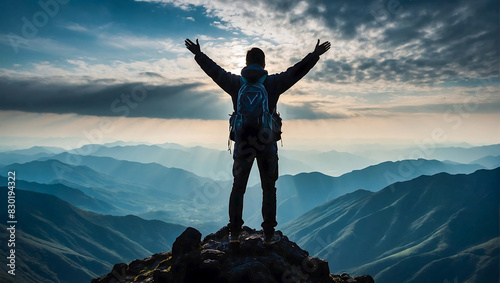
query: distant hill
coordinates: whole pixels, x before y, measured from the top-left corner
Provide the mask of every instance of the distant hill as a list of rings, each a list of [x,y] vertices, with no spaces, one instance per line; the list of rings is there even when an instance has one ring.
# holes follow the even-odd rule
[[[174,144],[152,145],[115,145],[107,144],[106,146],[100,145],[87,145],[81,148],[70,151],[68,152],[89,155],[110,157],[121,160],[126,160],[145,163],[157,163],[167,167],[171,167],[180,168],[194,173],[203,177],[207,177],[217,180],[232,180],[232,174],[231,170],[232,162],[232,155],[226,150],[217,150],[198,146],[194,147],[185,147]],[[375,161],[352,154],[334,151],[323,152],[317,151],[307,151],[289,150],[285,148],[280,148],[280,170],[281,174],[297,174],[303,172],[321,171],[326,174],[337,176],[346,173],[355,169],[360,169],[376,163]],[[259,177],[258,173],[251,172],[250,180],[250,184],[254,184],[258,182]]]
[[[5,165],[15,163],[24,163],[36,160],[40,158],[47,157],[63,152],[64,152],[64,149],[56,147],[46,147],[37,146],[26,149],[14,150],[9,151],[0,152],[0,165]]]
[[[36,161],[20,164],[11,164],[2,168],[0,172],[6,172],[12,170],[16,171],[16,176],[18,180],[48,184],[62,184],[68,187],[78,189],[87,195],[113,204],[123,210],[131,212],[136,211],[146,211],[143,203],[145,196],[146,189],[136,184],[124,181],[118,176],[110,176],[96,171],[86,166],[75,166],[66,164],[57,160],[45,160],[43,161]],[[164,195],[156,194],[160,197]]]
[[[377,192],[371,192],[360,190],[340,197],[313,209],[285,226],[283,232],[314,255],[326,259],[334,272],[346,271],[352,274],[372,274],[376,282],[454,282],[455,278],[460,282],[496,282],[499,277],[499,232],[500,168],[493,170],[480,170],[468,175],[453,175],[442,173],[431,176],[422,176],[409,181],[396,183]]]
[[[166,223],[159,221],[144,220],[135,216],[108,216],[81,210],[54,196],[20,190],[16,190],[16,217],[19,221],[16,225],[16,255],[18,259],[16,266],[16,282],[88,282],[93,278],[109,271],[116,262],[127,261],[151,255],[151,254],[170,250],[177,235],[183,231],[186,227]],[[3,220],[0,224],[0,230],[4,239],[6,228]],[[4,246],[0,250],[0,257],[4,258],[8,255]],[[0,272],[6,274],[7,266],[3,263],[0,268]],[[6,203],[1,205],[2,211],[7,211]],[[6,188],[2,187],[0,191],[5,192]]]
[[[5,167],[3,171],[15,169],[19,172],[18,179],[47,184],[61,184],[81,191],[90,197],[110,204],[115,208],[108,211],[95,210],[95,206],[82,207],[96,212],[122,215],[127,213],[143,215],[147,217],[184,225],[190,225],[187,221],[200,225],[204,222],[218,225],[227,220],[227,206],[232,181],[214,181],[177,168],[168,168],[156,163],[144,163],[115,159],[110,157],[84,156],[66,153],[61,154],[22,164],[12,164]],[[278,181],[278,223],[282,225],[315,207],[344,194],[360,189],[375,191],[395,182],[408,180],[423,175],[430,175],[442,172],[455,173],[469,173],[485,167],[475,164],[460,164],[421,159],[393,162],[386,162],[350,172],[339,177],[332,177],[316,172],[281,176]],[[245,197],[244,216],[246,223],[252,227],[260,227],[261,193],[260,184],[249,188]],[[69,198],[67,200],[77,206],[80,204]]]
[[[58,147],[39,146],[35,146],[30,148],[25,149],[21,149],[9,151],[11,153],[15,154],[30,155],[34,155],[42,153],[47,154],[56,154],[61,153],[65,151],[65,149]]]
[[[392,160],[415,159],[419,158],[428,159],[434,159],[442,161],[451,161],[459,163],[470,163],[486,156],[500,156],[500,144],[471,147],[444,147],[438,144],[431,142],[421,141],[421,144],[417,146],[397,149],[384,149],[380,148],[375,150],[372,149],[366,150],[361,149],[353,152],[354,154],[375,160],[382,161]]]
[[[171,147],[165,148],[161,146],[153,145],[137,145],[115,146],[109,147],[98,145],[87,145],[81,148],[68,152],[73,153],[105,157],[111,157],[115,159],[132,161],[144,163],[157,163],[167,167],[179,168],[191,172],[200,176],[215,179],[222,177],[227,180],[231,177],[230,171],[226,169],[227,164],[232,162],[232,157],[228,152],[200,147],[187,148]]]
[[[485,167],[475,164],[463,164],[447,163],[435,160],[420,160],[406,160],[395,162],[385,162],[345,174],[339,177],[331,177],[317,172],[300,174],[293,176],[288,175],[280,177],[277,182],[278,214],[278,223],[283,224],[299,216],[309,210],[328,201],[343,195],[360,189],[372,191],[377,191],[396,182],[410,180],[423,175],[432,175],[443,172],[454,174],[463,173],[471,173]],[[256,209],[260,206],[261,198],[261,190],[258,185],[248,189],[245,197],[248,204],[244,209],[251,217],[248,223],[254,225],[260,225],[260,210]]]
[[[64,163],[57,160],[50,160],[38,160],[20,164],[16,163],[5,166],[1,169],[5,172],[13,170],[17,172],[16,176],[22,180],[31,181],[48,184],[64,181],[76,184],[82,186],[107,187],[116,187],[118,183],[124,185],[128,183],[120,181],[116,178],[111,178],[86,166],[75,166]]]
[[[144,163],[156,163],[171,168],[179,168],[193,173],[199,176],[212,179],[216,181],[225,181],[232,180],[232,155],[226,150],[217,150],[198,146],[194,147],[185,147],[175,144],[149,145],[115,145],[107,144],[106,146],[102,145],[88,145],[68,152],[73,154],[77,153],[81,155],[89,155],[101,157],[110,157],[119,160],[125,160]],[[292,172],[296,173],[306,171],[312,171],[311,167],[291,157],[281,156],[284,161],[281,169],[288,173]],[[249,184],[255,184],[260,181],[258,172],[253,170],[249,179]]]
[[[135,214],[158,210],[173,212],[174,218],[182,218],[181,221],[200,221],[199,217],[209,217],[203,211],[209,209],[196,204],[203,202],[210,205],[210,211],[219,211],[224,207],[215,207],[219,202],[207,200],[207,195],[214,199],[226,199],[226,197],[217,197],[221,194],[228,194],[229,188],[225,188],[209,179],[200,177],[181,169],[173,168],[167,168],[158,164],[144,164],[136,162],[122,161],[104,157],[80,156],[64,153],[55,157],[68,162],[78,159],[77,165],[67,164],[56,159],[40,160],[19,164],[11,164],[3,167],[2,171],[17,170],[17,179],[44,184],[61,184],[81,191],[89,197],[109,203],[119,210],[121,214],[126,213]],[[116,208],[108,211],[97,210],[99,212],[113,214],[117,213]],[[52,193],[46,188],[43,192]],[[215,194],[211,188],[216,188]],[[67,200],[73,203],[71,199]]]
[[[187,188],[198,187],[213,180],[208,178],[204,178],[182,169],[174,168],[168,168],[156,163],[143,163],[124,160],[119,160],[109,157],[85,156],[66,153],[62,153],[48,158],[43,158],[39,160],[58,160],[66,164],[74,166],[86,166],[97,172],[105,174],[109,176],[119,177],[119,179],[141,186],[145,186],[154,189],[163,188],[168,186],[171,194],[184,195]]]
[[[378,163],[377,161],[350,153],[336,151],[332,150],[324,152],[311,150],[307,151],[291,150],[285,148],[279,150],[280,164],[280,172],[286,172],[284,174],[288,174],[292,175],[307,172],[321,172],[324,174],[332,176],[339,176],[347,173],[353,170],[361,169],[374,164]],[[296,166],[296,168],[285,168],[290,166],[284,161],[281,160],[284,158],[295,160],[299,160],[303,166]]]
[[[496,156],[486,156],[482,158],[469,162],[472,164],[479,164],[487,168],[492,169],[499,167],[500,167],[500,155]]]
[[[80,190],[61,184],[42,184],[34,182],[29,182],[21,180],[16,180],[16,187],[23,190],[47,194],[55,196],[81,209],[104,214],[123,215],[127,214],[126,212],[106,202],[87,195]],[[7,184],[7,178],[0,176],[0,184]]]
[[[40,159],[40,158],[52,156],[54,154],[50,153],[40,153],[29,155],[7,152],[0,152],[0,166],[5,165],[16,163],[24,163]]]
[[[65,152],[73,154],[109,157],[120,160],[126,160],[144,163],[157,163],[170,168],[179,168],[193,173],[199,176],[219,180],[232,180],[231,169],[232,157],[227,150],[218,150],[199,146],[191,147],[168,143],[156,145],[125,142],[116,142],[105,144],[90,144],[70,151],[55,147],[34,147],[27,149],[0,152],[0,164],[23,163]],[[500,145],[494,145],[474,147],[445,147],[434,144],[423,144],[413,147],[387,149],[381,146],[375,148],[368,146],[360,146],[359,149],[351,152],[307,150],[295,150],[289,149],[285,146],[279,148],[280,161],[280,171],[282,175],[293,175],[305,172],[320,172],[332,176],[340,176],[353,170],[357,170],[389,160],[396,161],[400,160],[421,158],[429,160],[451,161],[459,163],[470,163],[487,156],[500,156]],[[249,185],[258,183],[258,174],[251,174]]]

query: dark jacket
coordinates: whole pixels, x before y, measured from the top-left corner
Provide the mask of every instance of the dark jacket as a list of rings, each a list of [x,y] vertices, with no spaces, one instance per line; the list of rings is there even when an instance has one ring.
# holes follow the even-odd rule
[[[308,73],[311,68],[319,61],[319,55],[314,53],[310,53],[302,60],[282,73],[271,75],[267,77],[263,84],[268,92],[269,110],[272,111],[276,110],[276,106],[280,95],[287,90]],[[238,94],[241,84],[240,76],[226,71],[218,65],[206,55],[201,52],[195,55],[195,60],[205,72],[209,76],[226,92],[231,96],[233,104],[233,109],[236,109]],[[250,82],[255,82],[264,75],[269,73],[259,65],[251,65],[242,69],[241,74]]]

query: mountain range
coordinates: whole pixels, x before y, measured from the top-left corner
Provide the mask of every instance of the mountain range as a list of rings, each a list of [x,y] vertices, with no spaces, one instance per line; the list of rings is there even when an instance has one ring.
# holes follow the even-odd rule
[[[16,163],[0,168],[0,172],[15,170],[19,180],[31,181],[23,187],[27,190],[52,194],[62,197],[61,185],[73,189],[68,191],[78,190],[90,198],[101,203],[90,206],[80,206],[83,196],[73,194],[71,198],[64,198],[74,205],[87,209],[94,207],[92,211],[102,213],[118,215],[147,213],[153,211],[160,211],[167,212],[169,216],[161,219],[172,223],[185,224],[202,223],[221,220],[225,215],[226,200],[230,189],[229,185],[211,180],[177,168],[168,168],[154,163],[146,164],[115,159],[107,157],[81,156],[65,153],[21,164]],[[205,191],[209,191],[210,200],[224,200],[223,204],[216,201],[205,202]],[[71,165],[63,162],[71,162],[76,165]],[[209,212],[218,212],[218,214],[209,214]],[[215,195],[213,188],[217,189]],[[197,204],[204,202],[203,206]]]
[[[115,263],[144,257],[152,254],[170,249],[177,235],[183,231],[185,227],[154,220],[144,220],[135,216],[113,216],[97,214],[79,209],[54,196],[21,190],[16,190],[16,218],[18,222],[16,226],[16,282],[88,282],[93,278],[108,271]],[[7,266],[3,263],[0,268],[3,279],[13,279],[5,276],[7,272]],[[1,237],[5,239],[6,227],[3,220],[0,224]],[[5,259],[7,255],[6,246],[2,245],[0,257]],[[2,202],[2,211],[7,211],[7,202]],[[2,187],[0,190],[5,193],[7,187]]]
[[[377,282],[448,282],[496,282],[499,277],[499,230],[500,168],[492,170],[480,170],[468,175],[463,174],[453,175],[442,173],[431,176],[422,176],[406,182],[398,182],[377,192],[360,190],[347,194],[313,209],[285,226],[283,232],[313,254],[328,261],[333,272],[345,271],[351,274],[371,274]]]
[[[389,160],[393,161],[407,159],[417,159],[421,158],[426,159],[434,159],[444,161],[450,161],[467,164],[486,156],[500,156],[500,144],[477,146],[467,146],[463,147],[451,146],[443,146],[435,143],[429,139],[430,140],[417,142],[415,146],[409,147],[386,149],[388,148],[364,149],[361,147],[353,151],[353,154],[374,160],[380,162]]]
[[[47,194],[55,196],[81,209],[103,214],[122,215],[126,215],[127,212],[109,203],[87,195],[80,190],[61,184],[42,184],[34,182],[30,182],[21,180],[16,180],[16,186],[24,190]],[[6,177],[0,176],[0,184],[7,184],[8,181]]]
[[[372,191],[377,191],[396,182],[405,181],[424,175],[433,175],[442,172],[454,174],[461,173],[470,173],[485,167],[475,164],[459,164],[434,160],[406,160],[394,162],[388,161],[359,170],[355,170],[339,177],[331,177],[318,172],[308,173],[302,173],[294,176],[286,175],[279,178],[277,183],[278,213],[278,223],[283,224],[299,216],[309,210],[327,201],[360,189]],[[255,226],[260,220],[260,213],[250,213],[260,204],[261,192],[259,185],[248,189],[245,197],[250,205],[245,210],[250,216],[250,223]]]
[[[289,149],[285,146],[279,148],[280,164],[280,171],[282,175],[293,175],[306,172],[320,172],[332,176],[339,176],[352,171],[357,170],[386,161],[398,161],[410,159],[432,159],[467,164],[478,163],[489,168],[496,168],[480,163],[482,158],[500,156],[500,145],[455,147],[445,147],[430,143],[387,150],[387,147],[377,146],[359,146],[349,151],[341,152],[333,150],[328,151],[308,150],[297,150]],[[202,177],[206,177],[215,180],[232,180],[231,168],[232,158],[227,150],[220,150],[202,147],[186,147],[181,145],[169,143],[155,145],[119,142],[104,144],[91,144],[70,150],[54,147],[42,147],[38,146],[26,149],[0,152],[0,164],[22,163],[56,155],[65,152],[80,155],[86,155],[110,157],[120,160],[134,161],[144,163],[157,163],[167,167],[183,169]],[[259,182],[258,174],[251,174],[249,184],[253,185]]]
[[[492,266],[498,266],[498,191],[499,169],[485,170],[499,167],[498,145],[470,149],[471,153],[459,163],[455,159],[441,160],[413,159],[375,163],[371,157],[333,151],[326,153],[311,151],[296,152],[280,150],[280,164],[291,164],[288,173],[301,167],[306,172],[281,175],[278,181],[278,228],[315,256],[327,259],[333,272],[340,273],[345,271],[352,275],[371,274],[379,282],[435,282],[428,274],[435,274],[441,282],[458,280],[476,282],[493,277]],[[108,271],[114,263],[124,262],[169,249],[173,239],[186,226],[193,226],[206,235],[227,223],[227,204],[231,187],[231,161],[227,152],[169,144],[159,145],[132,145],[119,143],[106,145],[91,145],[71,151],[54,148],[39,147],[0,153],[0,187],[8,181],[2,174],[16,169],[16,184],[19,194],[19,218],[26,219],[19,223],[19,256],[27,260],[19,262],[20,280],[31,282],[82,282]],[[246,190],[244,209],[245,225],[260,229],[261,189],[257,181]],[[346,173],[336,177],[313,171],[315,159],[318,165],[332,174],[341,166]],[[0,223],[0,238],[7,237],[5,221]],[[446,149],[449,155],[466,150],[460,149]],[[2,246],[0,257],[7,256],[7,250]],[[10,279],[3,270],[0,279]],[[205,173],[200,175],[188,169]]]
[[[180,146],[142,145],[125,145],[115,146],[88,145],[71,151],[69,153],[80,153],[80,155],[90,155],[104,157],[111,157],[116,159],[132,161],[144,163],[157,163],[167,167],[176,167],[196,174],[203,177],[207,177],[216,180],[232,180],[232,155],[226,151],[223,151],[200,147],[193,147],[189,148]],[[279,171],[283,174],[297,174],[302,172],[321,171],[327,174],[340,175],[354,169],[359,169],[376,163],[374,161],[358,156],[352,154],[333,151],[326,152],[310,151],[296,151],[284,149],[280,151],[281,166]],[[259,182],[259,174],[253,169],[249,180],[249,184],[255,184]],[[330,162],[335,159],[337,162]]]
[[[21,178],[29,181],[48,184],[62,184],[81,191],[90,197],[108,204],[111,210],[91,209],[95,212],[122,215],[131,213],[150,219],[158,219],[183,225],[213,223],[215,228],[227,221],[227,201],[231,186],[231,182],[202,177],[186,170],[145,161],[153,159],[173,163],[174,156],[195,164],[202,163],[191,160],[197,155],[223,157],[214,150],[208,150],[198,147],[192,152],[179,145],[113,145],[88,145],[70,152],[61,152],[56,148],[35,147],[30,149],[14,151],[26,159],[31,153],[36,160],[20,164],[16,163],[3,167],[2,171],[18,169]],[[432,175],[440,172],[457,173],[470,173],[481,168],[492,168],[477,164],[462,164],[432,160],[416,160],[388,161],[344,174],[338,177],[332,177],[319,172],[303,173],[295,175],[282,175],[277,182],[279,207],[278,212],[278,223],[282,225],[326,201],[359,189],[375,191],[395,182],[409,180],[422,175]],[[248,189],[245,198],[245,218],[248,225],[255,227],[260,227],[261,188],[258,182]],[[319,163],[327,163],[332,155],[344,156],[347,161],[356,159],[362,163],[362,158],[332,151],[324,154],[315,153],[310,156],[308,163],[316,158]],[[494,157],[486,156],[476,161],[494,167]],[[290,152],[287,153],[307,160],[307,152]],[[108,156],[78,155],[77,152],[106,155]],[[179,152],[188,153],[191,157],[182,159]],[[85,209],[80,203],[66,198],[71,203]],[[130,161],[125,159],[138,159],[143,161]],[[252,174],[259,174],[255,167]],[[288,164],[282,160],[280,164]],[[190,218],[189,222],[183,220]],[[209,231],[202,229],[204,233]]]
[[[133,161],[119,160],[109,157],[73,154],[65,152],[22,164],[15,163],[4,167],[0,170],[17,170],[20,179],[45,184],[57,184],[79,190],[90,198],[103,202],[99,205],[94,204],[92,211],[117,215],[134,214],[150,219],[156,219],[183,225],[213,223],[215,228],[227,221],[227,201],[231,187],[231,181],[215,181],[178,168],[168,168],[156,163],[142,163]],[[422,175],[432,175],[440,172],[457,173],[469,173],[485,167],[475,164],[462,164],[420,159],[391,162],[385,162],[348,173],[338,177],[333,177],[317,172],[281,176],[277,181],[278,195],[278,223],[284,224],[315,207],[344,194],[360,189],[377,191],[394,182],[410,180]],[[258,184],[246,190],[244,212],[246,224],[255,227],[260,227],[261,188]],[[70,203],[87,210],[93,206],[80,206],[82,200],[73,200],[66,198]],[[62,191],[55,188],[51,189],[46,188],[40,192]],[[30,189],[32,184],[25,189],[32,191],[41,191]],[[210,231],[200,228],[204,233]],[[108,212],[102,209],[109,207]]]

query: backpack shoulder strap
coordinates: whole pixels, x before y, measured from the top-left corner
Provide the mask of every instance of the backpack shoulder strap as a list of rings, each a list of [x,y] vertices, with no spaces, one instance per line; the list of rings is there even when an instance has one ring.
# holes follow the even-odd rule
[[[263,75],[258,81],[258,83],[263,84],[267,77],[267,75]]]

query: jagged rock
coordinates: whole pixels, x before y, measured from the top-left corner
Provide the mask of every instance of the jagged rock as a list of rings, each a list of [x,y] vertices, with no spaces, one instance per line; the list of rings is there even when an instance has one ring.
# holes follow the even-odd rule
[[[179,237],[177,237],[172,247],[172,255],[175,259],[179,257],[194,250],[199,249],[200,245],[200,242],[202,234],[197,230],[189,226]]]
[[[338,275],[330,274],[327,262],[315,257],[310,257],[307,251],[303,250],[277,230],[281,240],[270,246],[264,246],[263,241],[263,233],[245,226],[240,237],[240,244],[230,244],[228,240],[228,230],[225,226],[215,233],[209,235],[201,242],[201,233],[193,228],[187,228],[175,241],[171,252],[161,253],[139,260],[135,260],[128,264],[116,264],[110,273],[100,278],[94,279],[91,283],[106,282],[123,282],[212,283],[247,283],[304,282],[318,283],[327,282],[344,282],[373,283],[373,279],[368,275],[353,278],[346,274]]]

